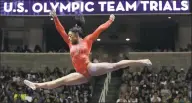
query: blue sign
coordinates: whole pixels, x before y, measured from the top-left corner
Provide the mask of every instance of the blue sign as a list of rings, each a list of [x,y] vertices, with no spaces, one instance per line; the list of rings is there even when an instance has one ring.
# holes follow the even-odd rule
[[[147,0],[149,1],[137,0],[115,0],[111,1],[97,0],[90,0],[82,1],[70,2],[66,0],[49,1],[39,0],[39,2],[31,0],[25,1],[20,0],[12,2],[8,2],[7,0],[1,0],[0,3],[0,15],[5,16],[25,16],[38,15],[45,16],[49,15],[50,10],[54,9],[56,11],[59,16],[68,15],[73,15],[78,13],[82,13],[85,15],[95,15],[116,14],[124,15],[145,14],[149,14],[154,13],[159,14],[163,13],[164,14],[171,14],[180,13],[178,14],[185,13],[190,13],[190,9],[189,0],[170,0],[166,1],[166,0],[159,1],[155,1]]]

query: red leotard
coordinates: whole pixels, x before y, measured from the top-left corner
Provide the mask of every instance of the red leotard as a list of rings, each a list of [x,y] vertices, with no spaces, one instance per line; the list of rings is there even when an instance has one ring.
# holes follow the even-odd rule
[[[61,24],[58,18],[56,17],[55,16],[54,20],[56,27],[57,30],[60,34],[64,40],[69,46],[70,50],[70,53],[72,60],[73,65],[77,73],[78,72],[82,74],[87,77],[89,76],[89,74],[87,70],[87,66],[90,61],[89,59],[89,55],[91,50],[93,41],[99,36],[101,32],[105,30],[111,25],[112,21],[113,20],[109,20],[105,23],[101,25],[91,34],[87,36],[83,39],[79,39],[79,43],[75,45],[72,45],[66,32],[65,31],[64,27]]]

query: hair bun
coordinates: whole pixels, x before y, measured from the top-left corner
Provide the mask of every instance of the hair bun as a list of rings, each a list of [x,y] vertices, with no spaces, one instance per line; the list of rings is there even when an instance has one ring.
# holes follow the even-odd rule
[[[76,25],[80,27],[81,27],[85,24],[85,20],[84,16],[80,15],[76,16],[75,15]]]

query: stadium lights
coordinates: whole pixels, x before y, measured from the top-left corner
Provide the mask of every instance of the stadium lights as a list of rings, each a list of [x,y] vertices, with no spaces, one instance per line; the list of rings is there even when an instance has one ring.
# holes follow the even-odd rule
[[[170,15],[168,18],[169,19],[171,19]]]
[[[130,41],[130,39],[128,38],[126,38],[126,41]]]
[[[101,41],[102,40],[98,38],[97,41]]]

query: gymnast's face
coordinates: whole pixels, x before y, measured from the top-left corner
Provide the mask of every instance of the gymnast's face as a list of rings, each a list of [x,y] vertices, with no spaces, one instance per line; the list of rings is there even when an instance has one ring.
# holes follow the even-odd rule
[[[78,34],[71,31],[68,32],[69,37],[69,41],[70,40],[73,45],[74,43],[74,45],[78,43],[79,38]]]

